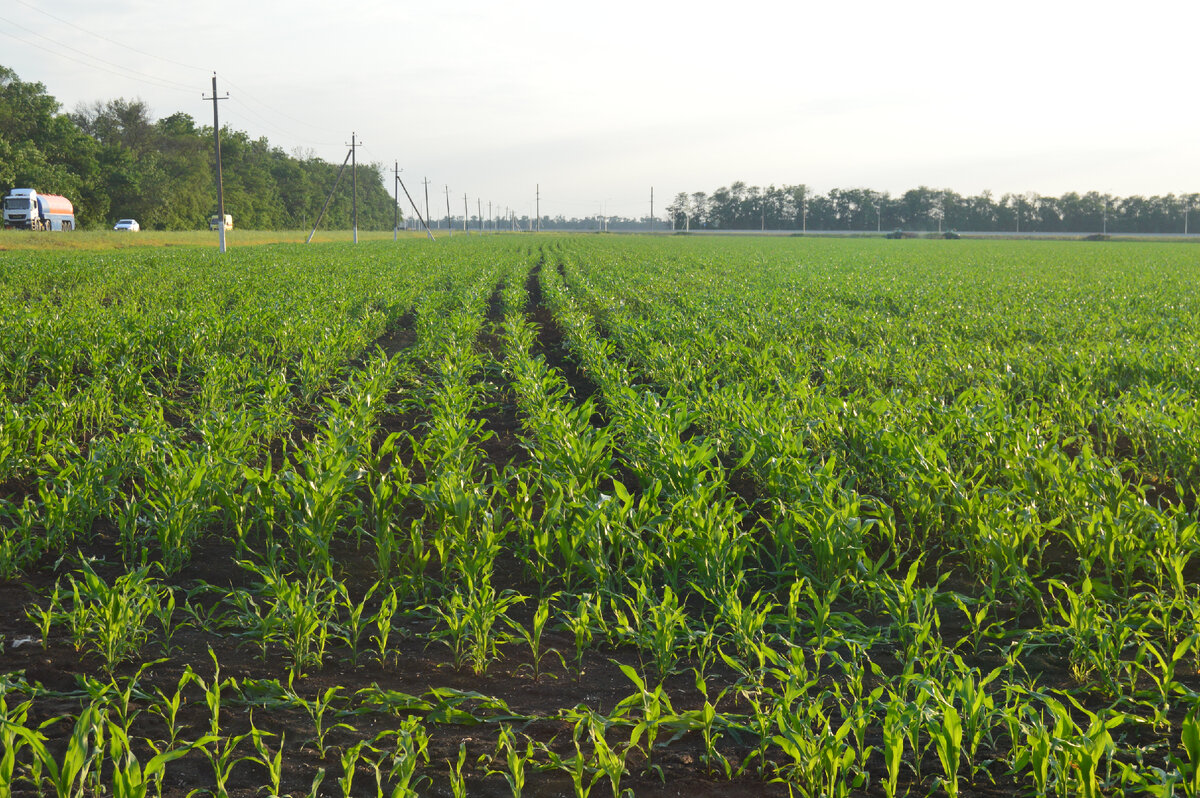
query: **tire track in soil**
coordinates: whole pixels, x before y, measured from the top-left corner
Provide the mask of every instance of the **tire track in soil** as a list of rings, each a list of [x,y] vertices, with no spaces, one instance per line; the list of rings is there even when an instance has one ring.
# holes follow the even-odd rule
[[[588,421],[593,428],[602,429],[611,426],[611,420],[605,412],[598,386],[582,369],[570,350],[562,330],[545,302],[540,280],[541,270],[547,266],[547,258],[545,254],[531,270],[526,283],[527,298],[526,318],[534,324],[537,331],[536,354],[541,354],[547,365],[562,375],[576,404],[580,404],[593,398],[593,412]],[[613,481],[620,482],[637,501],[644,490],[641,481],[625,462],[616,448],[613,452],[611,467],[613,475],[609,480],[608,491],[613,492]],[[563,273],[563,265],[561,260],[554,265],[561,276]]]
[[[536,327],[538,334],[537,345],[548,366],[558,371],[566,380],[577,404],[598,394],[598,387],[579,367],[564,340],[564,335],[549,309],[545,304],[539,275],[546,262],[544,257],[531,269],[526,282],[527,301],[526,316]],[[593,415],[593,426],[602,426],[606,424],[606,420]],[[562,263],[556,266],[562,273]]]
[[[726,490],[740,499],[747,511],[742,522],[743,531],[754,534],[769,517],[764,496],[755,476],[748,466],[737,468],[739,456],[733,452],[720,452],[718,458],[726,473]],[[541,303],[540,284],[536,284],[538,304],[553,329],[549,339],[558,345],[560,352],[566,349],[561,342],[562,334],[549,312]],[[640,481],[624,463],[615,459],[614,464],[619,469],[626,488],[637,488],[637,493],[641,491]],[[583,374],[569,357],[559,355],[568,366],[574,368],[576,377],[590,396],[596,393],[596,386]],[[631,382],[651,390],[660,395],[667,395],[666,387],[652,380],[632,378]],[[680,437],[685,442],[702,435],[704,430],[693,423]],[[601,323],[594,320],[598,334],[605,338],[611,337]],[[560,276],[566,281],[564,265],[560,262],[555,264]],[[531,273],[530,281],[534,281],[540,268],[541,264]],[[575,381],[568,375],[568,379],[574,390]],[[534,296],[531,288],[530,297]]]
[[[506,285],[502,280],[494,289],[489,299],[486,319],[477,343],[489,355],[480,380],[491,381],[489,401],[471,415],[472,419],[484,421],[484,429],[492,434],[480,443],[488,462],[502,472],[507,465],[519,466],[529,461],[529,455],[521,445],[518,436],[521,426],[517,417],[515,398],[507,380],[503,375],[504,345],[501,333],[504,317],[502,293]]]

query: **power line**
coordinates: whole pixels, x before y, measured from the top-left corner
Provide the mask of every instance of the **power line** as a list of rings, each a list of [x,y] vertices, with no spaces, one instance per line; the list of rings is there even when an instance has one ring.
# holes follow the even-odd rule
[[[293,135],[292,133],[279,127],[270,120],[257,113],[252,106],[240,101],[236,98],[231,98],[234,102],[238,106],[251,116],[255,118],[261,125],[283,137],[295,140],[302,140],[306,137]],[[310,142],[308,146],[337,147],[343,146],[336,142]],[[226,81],[229,85],[233,85],[231,81]]]
[[[75,62],[91,69],[95,69],[112,74],[127,80],[132,79],[161,88],[182,92],[186,91],[189,95],[194,91],[194,87],[185,87],[181,84],[159,82],[136,73],[132,76],[59,52],[55,51],[25,39],[7,30],[0,30],[0,34],[6,35],[36,49],[41,50],[53,56]],[[8,22],[8,20],[0,17],[0,21]],[[124,71],[123,67],[116,67]]]
[[[137,71],[91,54],[85,51],[54,39],[4,17],[0,17],[0,21],[4,21],[24,31],[47,41],[56,46],[66,49],[103,64],[107,64],[137,77],[136,78],[163,88],[177,88],[191,92],[195,88],[190,86],[165,79],[155,79]],[[40,46],[24,40],[9,31],[3,31],[14,38],[36,47]],[[59,53],[54,54],[73,60],[78,60]],[[80,62],[90,67],[95,66],[86,62]]]
[[[93,54],[45,35],[37,31],[4,18],[10,24],[59,47],[67,49],[93,61],[108,65],[114,69],[106,69],[56,51],[54,55],[126,78],[133,77],[148,84],[163,88],[193,91],[192,87],[164,78],[154,77]],[[20,4],[36,11],[53,20],[112,44],[135,53],[189,69],[209,71],[194,65],[159,56],[89,30],[22,0],[15,0]],[[240,85],[225,77],[225,82],[253,103],[279,116],[312,129],[328,133],[333,131],[290,115],[263,101]],[[252,105],[235,98],[234,102],[266,127],[281,136],[295,140],[303,140],[307,136],[297,136],[258,113]],[[42,45],[29,41],[7,31],[1,31],[33,47],[45,49]],[[333,142],[314,142],[309,146],[339,146]]]
[[[335,132],[333,129],[314,124],[298,118],[280,110],[261,100],[249,92],[243,87],[225,78],[226,83],[248,97],[252,101],[266,109],[282,117],[317,131],[324,133],[331,133]],[[322,146],[335,146],[333,143],[319,145]]]
[[[207,72],[207,69],[160,56],[131,46],[82,27],[42,9],[24,0],[14,0],[19,4],[36,11],[58,22],[133,52],[179,66],[200,71]]]

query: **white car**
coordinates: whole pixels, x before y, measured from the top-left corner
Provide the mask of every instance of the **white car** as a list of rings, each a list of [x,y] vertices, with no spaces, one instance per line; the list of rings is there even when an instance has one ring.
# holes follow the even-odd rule
[[[114,225],[113,230],[118,231],[125,231],[136,232],[140,231],[139,223],[133,219],[121,219]]]

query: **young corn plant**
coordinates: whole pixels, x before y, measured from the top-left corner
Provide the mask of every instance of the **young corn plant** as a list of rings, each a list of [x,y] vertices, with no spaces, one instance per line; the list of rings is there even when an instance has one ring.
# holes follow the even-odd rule
[[[503,755],[506,766],[505,770],[488,770],[487,775],[502,775],[507,782],[513,798],[522,798],[526,781],[526,767],[533,760],[535,744],[528,738],[523,751],[510,725],[502,724],[493,760]]]
[[[662,598],[658,599],[653,592],[653,588],[640,581],[634,584],[635,597],[625,599],[629,616],[614,607],[615,624],[619,629],[623,628],[638,646],[639,655],[648,654],[658,680],[663,681],[674,672],[681,657],[686,657],[690,651],[692,636],[688,627],[686,609],[680,605],[675,594],[668,585],[664,585]]]
[[[0,692],[0,753],[0,795],[10,795],[14,792],[17,776],[16,763],[20,750],[30,745],[30,734],[26,726],[29,710],[33,703],[31,698],[10,707],[8,701],[8,685],[4,684]],[[11,695],[16,698],[15,690]]]
[[[906,741],[905,729],[913,720],[910,708],[892,693],[882,725],[883,744],[882,748],[886,769],[886,775],[883,785],[884,792],[887,798],[896,798]]]
[[[507,591],[498,594],[488,581],[477,587],[469,583],[464,587],[465,599],[462,592],[455,591],[443,600],[437,611],[446,627],[444,631],[435,633],[435,638],[447,638],[457,667],[469,664],[476,675],[483,675],[493,661],[498,660],[500,647],[511,640],[511,636],[500,631],[500,623],[509,607],[524,601],[526,597]]]
[[[402,506],[411,488],[410,475],[400,461],[399,452],[400,433],[391,433],[369,457],[365,477],[369,494],[365,517],[367,532],[375,542],[376,566],[379,577],[383,579],[389,578],[397,567],[401,552],[400,542],[397,535],[397,528]]]
[[[862,771],[854,772],[858,753],[849,743],[852,728],[848,721],[836,726],[834,717],[825,711],[823,698],[805,703],[799,702],[779,706],[776,723],[779,733],[773,736],[772,740],[790,760],[779,768],[780,778],[805,798],[848,798],[852,790],[862,787],[865,782],[865,775]]]
[[[417,798],[428,782],[428,777],[418,775],[418,769],[429,761],[428,748],[430,740],[429,735],[419,719],[415,717],[408,717],[402,721],[398,729],[377,735],[372,744],[379,744],[391,737],[390,749],[385,749],[386,757],[391,762],[388,776],[391,788],[391,798]],[[460,749],[459,773],[465,758],[465,749]]]
[[[564,624],[567,630],[573,634],[575,644],[574,659],[577,678],[581,680],[583,675],[583,658],[593,639],[594,632],[603,622],[600,594],[588,593],[581,595],[573,611],[564,614]]]
[[[105,670],[110,674],[117,665],[139,651],[151,633],[149,622],[157,613],[168,591],[149,575],[149,565],[118,576],[109,586],[84,559],[81,569],[82,579],[69,574],[70,607],[64,611],[63,621],[69,626],[77,650],[92,649],[98,654]]]
[[[315,735],[311,742],[321,757],[325,757],[331,746],[327,742],[328,735],[335,730],[355,731],[353,727],[345,723],[329,723],[326,715],[334,706],[342,687],[335,686],[318,693],[312,700],[305,699],[293,690],[291,681],[289,678],[288,695],[293,705],[303,709],[313,722]]]
[[[192,548],[201,533],[211,510],[211,490],[208,484],[210,464],[205,454],[182,449],[170,449],[157,466],[146,471],[146,482],[141,491],[141,504],[145,514],[145,522],[157,537],[164,569],[170,574],[176,573],[190,559]]]
[[[544,648],[543,639],[543,633],[552,613],[552,603],[556,595],[539,601],[532,618],[528,629],[518,623],[505,619],[510,627],[528,646],[531,656],[531,661],[528,665],[534,684],[538,682],[542,673],[542,661],[547,657],[552,655],[557,658],[561,666],[565,668],[565,660],[562,654],[555,648]]]
[[[251,713],[251,728],[258,733],[251,733],[251,741],[256,754],[246,756],[246,761],[251,761],[257,763],[267,772],[267,783],[263,785],[269,796],[279,796],[282,777],[285,736],[281,734],[279,744],[273,755],[266,743],[266,738],[274,735],[256,729]]]
[[[393,587],[382,599],[378,610],[372,620],[376,630],[375,634],[371,634],[371,640],[374,645],[377,660],[382,667],[386,667],[389,653],[389,641],[392,630],[392,622],[398,607],[399,600],[397,592]]]
[[[298,464],[300,470],[285,474],[292,501],[292,523],[288,526],[300,570],[311,576],[316,573],[328,574],[331,567],[330,547],[341,524],[346,520],[348,512],[347,497],[353,493],[365,474],[359,463],[359,455],[353,429],[335,417],[324,434],[309,442]]]
[[[958,773],[962,757],[963,730],[960,716],[953,704],[943,703],[941,716],[929,725],[929,734],[942,767],[943,776],[940,783],[948,796],[956,798],[959,792]]]
[[[459,748],[457,760],[452,763],[447,760],[449,767],[449,781],[453,798],[466,798],[467,793],[466,788],[466,778],[464,774],[464,770],[467,758],[466,743],[461,743]]]
[[[1183,798],[1200,798],[1200,708],[1193,708],[1183,720],[1181,728],[1181,741],[1184,757],[1171,756],[1172,763],[1180,775]]]
[[[7,727],[21,738],[33,756],[34,764],[31,779],[40,794],[43,780],[48,781],[56,798],[78,798],[100,792],[99,777],[103,758],[104,740],[107,722],[103,714],[95,706],[89,705],[81,713],[75,723],[61,758],[57,757],[46,744],[46,737],[40,732],[21,726]]]
[[[376,582],[370,586],[360,601],[354,601],[345,583],[338,582],[336,586],[339,606],[343,612],[344,622],[333,629],[333,635],[345,643],[351,654],[351,664],[356,667],[358,663],[359,647],[365,625],[364,615],[368,602],[382,583]]]
[[[182,747],[159,750],[146,740],[154,754],[144,765],[136,757],[127,727],[108,721],[109,759],[112,767],[111,778],[113,798],[145,798],[153,788],[154,795],[161,795],[163,779],[167,764],[184,756],[196,748],[205,746],[212,742],[211,738],[203,737]]]
[[[213,784],[212,795],[216,798],[229,798],[228,784],[234,770],[240,763],[253,760],[253,755],[238,755],[243,743],[254,736],[255,732],[249,732],[241,735],[225,736],[212,735],[207,738],[209,742],[200,749],[208,761],[212,770]]]
[[[339,758],[342,769],[342,776],[337,780],[342,792],[343,798],[351,798],[354,778],[357,771],[357,765],[363,754],[363,750],[367,745],[366,740],[359,740],[343,750]]]
[[[625,798],[620,789],[620,784],[627,771],[626,766],[626,759],[630,749],[636,747],[639,741],[640,729],[635,726],[629,742],[613,746],[609,744],[606,738],[606,724],[592,712],[587,718],[589,736],[593,747],[596,764],[608,779],[612,790],[613,798]]]

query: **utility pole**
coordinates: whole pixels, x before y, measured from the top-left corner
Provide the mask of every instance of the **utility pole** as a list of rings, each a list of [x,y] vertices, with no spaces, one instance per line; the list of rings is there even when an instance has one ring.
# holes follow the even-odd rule
[[[218,115],[218,100],[229,98],[228,91],[224,97],[219,97],[217,91],[217,81],[215,71],[212,78],[212,97],[202,99],[211,99],[213,104],[214,126],[215,163],[217,194],[217,216],[219,236],[219,253],[226,253],[226,233],[224,219],[222,166],[221,159],[219,133],[220,129]]]
[[[356,141],[356,134],[352,131],[352,141],[349,145],[351,149],[352,191],[352,211],[353,233],[353,243],[358,244],[357,192],[356,169],[356,149],[359,145]]]
[[[652,186],[650,189],[650,232],[654,232],[654,190]]]
[[[393,189],[395,200],[394,225],[394,243],[398,238],[399,210],[399,200],[398,202],[399,189],[398,185],[399,181],[399,175],[398,160],[394,164],[394,184]]]
[[[427,177],[423,179],[425,196],[425,219],[430,219],[429,208],[429,194],[428,189],[430,182]]]
[[[535,204],[537,219],[537,227],[536,225],[537,233],[541,231],[540,223],[541,219],[540,208],[540,184],[535,184]]]
[[[446,212],[448,235],[452,237],[452,226],[449,199],[449,192],[448,185],[445,185]]]
[[[482,214],[482,204],[481,199],[477,198],[477,214],[479,221],[479,230],[481,234],[484,232],[484,218]]]
[[[464,212],[463,225],[464,233],[469,234],[468,223],[468,198],[465,192],[463,197],[464,203]]]

